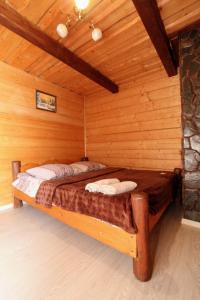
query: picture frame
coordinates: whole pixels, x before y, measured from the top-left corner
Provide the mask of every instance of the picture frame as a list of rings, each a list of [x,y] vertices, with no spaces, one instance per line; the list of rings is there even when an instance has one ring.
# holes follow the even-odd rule
[[[47,111],[56,113],[57,109],[57,97],[48,93],[44,92],[40,90],[36,90],[36,108],[39,109]]]

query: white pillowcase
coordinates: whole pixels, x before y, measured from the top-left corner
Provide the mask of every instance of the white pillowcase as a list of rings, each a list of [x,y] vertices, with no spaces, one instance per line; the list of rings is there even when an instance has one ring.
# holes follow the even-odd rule
[[[65,176],[70,176],[74,175],[74,171],[72,167],[70,165],[60,164],[48,164],[44,165],[32,168],[27,170],[26,172],[32,176],[45,180],[48,180],[58,178]]]
[[[17,178],[12,184],[14,187],[31,197],[35,197],[39,188],[41,184],[44,180],[43,179],[34,177],[26,173],[21,173],[19,174],[18,174]]]

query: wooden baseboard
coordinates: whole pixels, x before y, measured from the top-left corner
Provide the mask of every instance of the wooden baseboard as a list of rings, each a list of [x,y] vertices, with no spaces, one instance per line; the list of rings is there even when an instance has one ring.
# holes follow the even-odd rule
[[[13,207],[13,203],[11,203],[9,204],[0,206],[0,213],[10,209],[11,209],[15,208]],[[24,203],[24,206],[27,206],[27,203]]]
[[[200,222],[195,221],[183,218],[182,219],[181,223],[185,225],[191,226],[196,228],[200,229]]]
[[[7,210],[13,208],[13,204],[11,203],[6,205],[0,206],[0,212],[6,211]]]

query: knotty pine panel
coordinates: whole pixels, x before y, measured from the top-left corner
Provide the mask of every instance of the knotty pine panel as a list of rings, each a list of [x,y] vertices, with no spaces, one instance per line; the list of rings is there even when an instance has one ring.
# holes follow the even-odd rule
[[[181,116],[180,93],[179,76],[168,78],[160,72],[160,79],[154,80],[151,76],[141,83],[134,83],[121,86],[119,94],[111,95],[104,91],[97,94],[92,94],[85,98],[85,114],[86,118],[87,154],[91,160],[95,160],[113,166],[117,166],[130,167],[140,169],[157,169],[171,170],[182,165],[181,160]]]
[[[165,72],[158,56],[148,36],[131,0],[91,0],[83,22],[73,21],[70,27],[70,33],[66,39],[59,39],[56,30],[56,24],[66,22],[66,15],[73,13],[74,0],[62,1],[64,0],[22,0],[24,1],[9,0],[8,3],[21,14],[36,25],[43,31],[61,43],[119,85],[143,80],[152,72],[155,74],[159,71]],[[0,59],[13,66],[25,70],[27,72],[65,88],[69,88],[85,96],[103,89],[103,88],[73,70],[46,53],[0,25]],[[179,30],[199,20],[200,10],[199,0],[157,0],[161,15],[167,34],[172,35]],[[91,39],[91,33],[87,26],[91,20],[103,30],[103,39],[96,43]]]
[[[83,98],[80,96],[66,89],[64,89],[19,70],[0,61],[0,156],[0,205],[8,203],[12,201],[11,192],[11,160],[21,160],[23,164],[30,162],[42,162],[57,159],[62,161],[71,162],[79,159],[83,154],[84,145],[83,136]],[[35,88],[57,96],[57,113],[53,113],[41,110],[35,109]]]

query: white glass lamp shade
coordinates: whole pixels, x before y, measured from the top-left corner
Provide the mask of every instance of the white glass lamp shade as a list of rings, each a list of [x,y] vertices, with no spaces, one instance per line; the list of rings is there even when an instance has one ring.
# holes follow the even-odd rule
[[[75,4],[78,10],[83,10],[87,8],[89,4],[90,0],[75,0]]]
[[[66,38],[68,34],[68,29],[66,25],[64,24],[58,24],[56,30],[58,35],[62,38]]]
[[[102,37],[103,36],[102,32],[100,28],[94,28],[92,31],[92,38],[95,42],[99,41]]]

